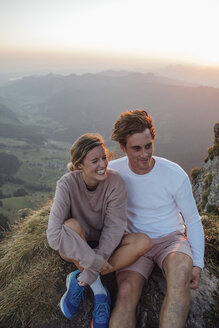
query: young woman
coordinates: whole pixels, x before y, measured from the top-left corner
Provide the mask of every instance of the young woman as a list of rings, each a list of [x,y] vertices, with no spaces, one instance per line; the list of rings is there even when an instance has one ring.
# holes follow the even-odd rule
[[[79,270],[72,272],[67,276],[66,283],[67,289],[60,302],[60,308],[65,317],[71,319],[77,314],[81,302],[89,285],[94,293],[94,308],[92,326],[98,328],[104,328],[108,327],[110,312],[110,299],[107,289],[102,284],[99,273],[106,274],[122,268],[134,262],[151,248],[151,240],[144,234],[137,233],[129,234],[123,234],[126,227],[126,203],[127,199],[125,183],[117,172],[107,169],[107,151],[102,136],[95,134],[85,134],[78,138],[71,148],[71,161],[68,165],[69,173],[65,174],[57,183],[55,197],[51,210],[47,232],[48,243],[53,249],[57,250],[63,259],[75,264]]]

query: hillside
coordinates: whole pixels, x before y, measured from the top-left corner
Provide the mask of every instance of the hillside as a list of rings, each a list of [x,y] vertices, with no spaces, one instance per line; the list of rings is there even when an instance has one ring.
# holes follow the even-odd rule
[[[178,163],[188,172],[200,163],[207,148],[212,144],[212,136],[209,132],[212,126],[218,118],[219,89],[210,87],[188,85],[188,83],[155,75],[151,73],[143,74],[138,73],[118,74],[106,72],[101,74],[90,74],[65,76],[50,74],[46,76],[31,76],[12,82],[0,90],[0,94],[6,105],[10,102],[11,108],[14,112],[21,114],[30,125],[36,124],[43,129],[45,137],[58,141],[73,142],[81,133],[96,131],[103,134],[108,146],[113,146],[118,152],[118,146],[110,142],[110,137],[113,123],[121,112],[133,108],[145,108],[154,118],[157,132],[155,154],[171,159]]]
[[[205,160],[200,167],[197,167],[192,170],[191,174],[193,189],[194,196],[198,205],[199,209],[204,212],[211,212],[219,215],[219,123],[216,123],[214,127],[214,142],[213,146],[208,149],[208,154]]]
[[[169,159],[181,165],[189,175],[192,167],[197,167],[206,155],[206,150],[212,143],[212,126],[218,119],[219,89],[210,87],[199,87],[190,83],[160,76],[150,73],[144,74],[133,72],[117,72],[109,71],[98,74],[86,74],[80,75],[72,74],[67,76],[51,74],[44,76],[29,76],[10,82],[0,88],[0,152],[4,158],[13,155],[20,164],[18,170],[13,170],[13,165],[5,166],[4,162],[0,162],[0,220],[5,227],[6,220],[12,223],[18,218],[25,216],[29,208],[34,210],[46,202],[53,194],[56,181],[66,170],[66,164],[69,158],[69,149],[74,140],[84,132],[98,132],[103,135],[108,148],[119,154],[120,150],[117,143],[110,141],[110,137],[113,124],[122,111],[132,108],[145,108],[154,118],[157,135],[155,139],[155,154]]]
[[[71,265],[63,262],[56,253],[50,249],[47,243],[45,231],[47,227],[50,205],[40,211],[35,213],[13,228],[12,232],[0,244],[0,268],[1,272],[0,293],[0,322],[2,328],[71,328],[86,328],[90,327],[90,323],[92,311],[92,298],[90,294],[83,310],[75,320],[69,321],[63,318],[57,306],[61,296],[64,292],[65,288],[65,275],[75,269]],[[193,310],[200,308],[198,313],[192,313],[190,324],[185,327],[189,328],[199,328],[206,327],[216,328],[215,303],[214,296],[217,286],[217,279],[205,269],[202,278],[200,292],[194,292],[194,305]],[[206,264],[212,271],[218,263],[217,258],[217,252],[215,236],[216,230],[216,223],[215,218],[205,217],[203,223],[205,228],[206,248]],[[163,296],[164,290],[160,291],[161,286],[157,279],[162,278],[158,272],[158,276],[154,275],[149,286],[151,290],[151,298],[139,306],[144,309],[148,306],[150,310],[148,317],[149,322],[153,323],[153,327],[157,327],[157,316]],[[115,278],[112,274],[104,280],[115,299]],[[143,298],[149,294],[144,291]],[[145,326],[139,325],[138,328],[142,328]],[[194,320],[197,320],[197,324],[194,324]],[[142,313],[138,314],[141,318]],[[206,296],[208,300],[206,305]],[[154,309],[151,307],[153,303]],[[202,295],[205,295],[204,300]],[[159,298],[159,291],[161,294]]]
[[[51,202],[40,210],[33,213],[15,225],[0,243],[0,269],[1,273],[0,288],[0,320],[1,328],[86,328],[90,327],[92,312],[92,296],[90,292],[85,303],[77,318],[71,321],[64,319],[57,306],[61,296],[65,290],[65,278],[68,273],[74,270],[74,266],[61,260],[57,253],[49,248],[46,238],[46,232]],[[218,264],[218,215],[206,212],[202,219],[205,232],[205,268],[201,275],[200,286],[198,290],[192,292],[191,308],[187,323],[185,328],[216,328],[218,322],[217,305],[219,301],[217,291],[218,280],[215,276]],[[165,291],[165,283],[160,270],[155,270],[146,289],[144,290],[137,310],[138,328],[153,327],[158,327],[158,315]],[[112,296],[112,303],[114,304],[116,292],[115,275],[104,276],[104,282],[109,289]],[[214,171],[212,171],[212,179],[214,179]]]
[[[219,68],[213,67],[189,67],[182,65],[172,65],[156,70],[156,72],[162,75],[166,76],[170,78],[176,78],[180,80],[186,81],[190,81],[190,83],[195,83],[199,85],[212,86],[218,88],[219,86]]]
[[[6,123],[4,124],[12,123],[13,121],[14,125],[16,123],[18,124],[20,122],[17,114],[16,114],[12,111],[6,106],[0,103],[0,122],[2,123]]]
[[[89,328],[92,314],[92,296],[90,292],[88,298],[80,313],[77,318],[72,321],[66,320],[61,314],[57,306],[61,297],[65,290],[65,278],[68,273],[74,270],[73,266],[62,261],[55,251],[49,248],[46,238],[45,232],[47,227],[49,211],[51,205],[48,205],[41,210],[33,214],[20,223],[14,226],[12,230],[0,244],[0,269],[1,273],[0,290],[0,318],[1,328]],[[199,291],[192,292],[191,315],[186,328],[216,328],[216,321],[217,323],[215,297],[217,286],[217,279],[206,268],[202,274]],[[139,328],[144,328],[143,319],[147,319],[148,327],[157,327],[157,319],[160,306],[164,296],[165,284],[160,272],[155,271],[148,286],[150,293],[145,290],[142,296],[138,311]],[[215,240],[216,228],[216,217],[206,216],[203,222],[205,230],[206,246],[206,265],[211,271],[215,272],[215,268],[218,264],[217,255],[217,241]],[[109,275],[103,279],[106,284],[111,292],[113,303],[115,299],[115,275]],[[149,314],[145,317],[145,310]]]

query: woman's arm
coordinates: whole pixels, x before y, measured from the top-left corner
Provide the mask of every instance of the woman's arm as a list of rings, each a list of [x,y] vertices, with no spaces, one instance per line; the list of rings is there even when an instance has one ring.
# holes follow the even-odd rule
[[[105,215],[104,225],[101,234],[99,242],[99,246],[95,249],[96,253],[102,255],[106,261],[108,259],[119,244],[124,233],[126,227],[127,221],[126,209],[127,201],[126,187],[124,182],[118,173],[114,173],[113,177],[112,186],[112,190],[106,201],[107,203]]]
[[[70,213],[71,201],[67,183],[61,179],[57,184],[55,196],[53,204],[51,209],[48,226],[47,233],[47,237],[50,247],[64,255],[67,258],[73,259],[79,262],[80,266],[84,268],[88,268],[98,270],[102,267],[104,263],[104,257],[100,254],[96,254],[88,245],[75,231],[64,225],[64,221],[70,218]]]

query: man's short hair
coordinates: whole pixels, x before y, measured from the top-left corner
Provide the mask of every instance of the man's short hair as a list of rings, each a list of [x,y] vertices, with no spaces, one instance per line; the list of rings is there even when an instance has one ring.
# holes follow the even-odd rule
[[[124,146],[126,146],[127,137],[128,137],[136,133],[140,133],[144,131],[147,127],[150,131],[153,140],[155,137],[155,129],[153,124],[153,120],[151,116],[149,116],[145,110],[135,109],[137,110],[131,110],[121,113],[119,117],[115,123],[114,126],[111,138],[112,140],[117,141]]]

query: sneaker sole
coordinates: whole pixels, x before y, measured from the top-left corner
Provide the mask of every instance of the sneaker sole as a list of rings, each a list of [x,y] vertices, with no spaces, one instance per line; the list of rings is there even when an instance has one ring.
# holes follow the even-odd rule
[[[71,319],[71,315],[70,317],[66,316],[66,313],[65,315],[63,304],[65,297],[69,290],[70,280],[70,278],[71,274],[74,274],[72,273],[71,273],[69,274],[68,275],[66,281],[66,285],[67,289],[63,296],[62,297],[60,301],[59,306],[62,312],[66,318]]]

